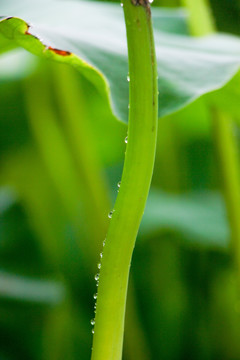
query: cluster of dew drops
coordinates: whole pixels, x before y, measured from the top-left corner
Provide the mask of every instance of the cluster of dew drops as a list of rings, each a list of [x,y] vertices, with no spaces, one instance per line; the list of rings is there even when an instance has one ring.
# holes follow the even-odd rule
[[[98,296],[97,292],[93,295],[94,301],[95,299],[94,308],[94,313],[96,313],[97,301],[97,296]],[[99,283],[100,274],[98,271],[94,278],[96,282],[96,287],[98,287]],[[100,272],[101,266],[101,262],[103,255],[103,250],[100,254],[100,261],[97,266],[97,267]],[[92,334],[94,334],[95,317],[94,319],[93,317],[90,322],[93,327],[92,330]],[[115,211],[114,209],[109,212],[108,217],[109,218],[111,219]],[[118,190],[117,191],[118,193],[121,185],[121,181],[119,181],[117,185]],[[106,243],[106,238],[103,242],[103,249]]]
[[[93,296],[95,302],[94,305],[94,314],[96,314],[97,302],[97,298],[98,296],[97,291]],[[94,277],[94,278],[96,282],[96,286],[97,288],[99,284],[100,272],[98,272],[97,273]],[[100,271],[101,267],[101,262],[103,255],[103,250],[100,254],[100,261],[97,266],[98,270]],[[95,317],[94,319],[93,317],[90,322],[93,327],[92,330],[92,334],[94,334]],[[110,211],[108,215],[108,218],[111,219],[115,211],[114,209]],[[120,180],[117,184],[117,191],[118,193],[121,185],[121,181]],[[126,137],[124,141],[127,145],[128,141],[128,137]],[[103,249],[106,243],[106,238],[103,242]],[[130,79],[129,75],[127,75],[127,76],[127,80],[129,83]],[[122,3],[121,5],[123,6]]]
[[[97,292],[93,295],[94,301],[95,299],[94,308],[94,314],[96,314],[97,300],[97,296],[98,296]],[[98,271],[97,273],[94,277],[94,278],[96,282],[96,287],[98,287],[99,283],[100,274]],[[101,266],[101,262],[103,255],[103,250],[100,254],[100,261],[97,266],[97,267],[100,272]],[[93,317],[90,322],[93,327],[92,330],[92,334],[94,334],[95,317],[94,319]],[[109,212],[108,217],[109,218],[111,219],[115,211],[114,209]],[[121,182],[119,181],[117,185],[118,189],[118,193],[121,185]],[[103,249],[106,243],[106,238],[103,242]]]
[[[96,313],[97,299],[97,292],[93,295],[94,301],[95,299],[94,308],[94,313]],[[98,272],[95,276],[96,285],[98,288],[99,283],[100,273]],[[100,261],[97,266],[98,270],[102,269],[101,268],[101,260],[103,256],[103,250],[100,254]],[[94,328],[95,322],[95,318],[92,318],[90,322],[93,327],[92,330],[92,334],[94,334]],[[103,249],[104,247],[106,242],[106,238],[103,242]]]

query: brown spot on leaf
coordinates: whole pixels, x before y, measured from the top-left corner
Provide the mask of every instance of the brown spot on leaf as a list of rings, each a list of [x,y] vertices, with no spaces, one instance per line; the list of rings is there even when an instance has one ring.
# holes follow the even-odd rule
[[[30,25],[26,23],[27,30],[26,28],[25,33],[27,35],[31,35],[29,32]]]
[[[36,36],[34,35],[29,32],[30,26],[29,24],[26,24],[27,28],[25,32],[25,35],[28,35],[33,37],[38,40],[41,40]]]
[[[71,52],[58,49],[54,48],[50,46],[49,45],[48,50],[52,51],[56,54],[63,56],[67,56],[71,55]]]

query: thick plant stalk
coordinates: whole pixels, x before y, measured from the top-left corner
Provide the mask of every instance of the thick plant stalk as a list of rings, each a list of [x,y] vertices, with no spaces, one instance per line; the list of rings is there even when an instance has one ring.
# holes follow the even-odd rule
[[[120,190],[114,207],[103,253],[98,292],[92,355],[92,360],[120,360],[122,356],[122,350],[125,309],[129,272],[133,249],[146,202],[152,177],[155,155],[157,132],[157,114],[158,104],[157,71],[149,1],[141,0],[124,0],[123,5],[127,32],[129,63],[130,89],[130,101],[128,139],[126,154]]]
[[[182,0],[183,5],[184,5],[188,8],[190,16],[189,19],[189,24],[192,35],[197,36],[203,36],[215,32],[215,28],[214,21],[212,17],[211,10],[208,3],[208,0]]]
[[[217,151],[218,159],[220,167],[225,200],[227,207],[228,215],[231,228],[232,238],[233,242],[232,247],[234,251],[235,262],[238,272],[239,284],[240,286],[240,176],[238,162],[239,164],[238,150],[233,130],[233,123],[230,118],[226,115],[215,110],[213,115],[214,119],[214,124],[213,128]]]
[[[226,205],[231,229],[232,245],[233,252],[238,275],[238,281],[240,286],[240,204],[240,180],[239,167],[238,148],[233,131],[233,124],[229,116],[214,108],[213,111],[213,134],[216,145],[217,155],[221,173],[223,190]],[[208,34],[216,31],[209,7],[206,0],[182,0],[187,6],[190,12],[190,22],[193,35],[199,36]],[[198,20],[194,24],[194,19]]]

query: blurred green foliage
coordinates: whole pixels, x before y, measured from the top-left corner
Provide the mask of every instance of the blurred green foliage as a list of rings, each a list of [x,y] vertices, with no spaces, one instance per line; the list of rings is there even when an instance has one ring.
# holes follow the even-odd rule
[[[0,239],[0,359],[5,360],[60,360],[89,359],[92,339],[90,320],[93,316],[95,286],[94,275],[108,224],[107,215],[117,194],[117,186],[123,166],[127,125],[117,120],[112,113],[106,98],[81,74],[69,66],[38,58],[17,47],[1,55],[0,60]],[[239,75],[223,88],[203,96],[181,110],[160,118],[157,155],[152,187],[133,258],[127,309],[123,360],[175,359],[202,360],[235,360],[240,358],[240,302],[235,271],[229,246],[231,236],[221,189],[222,183],[212,129],[212,104],[234,117],[234,135],[239,143]],[[239,1],[211,0],[212,8],[218,29],[239,35]],[[180,7],[179,1],[155,0],[154,6]],[[180,26],[179,33],[186,31]]]

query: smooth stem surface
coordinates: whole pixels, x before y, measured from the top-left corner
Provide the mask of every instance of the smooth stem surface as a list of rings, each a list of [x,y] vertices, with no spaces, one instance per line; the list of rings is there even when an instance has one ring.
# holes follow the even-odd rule
[[[235,263],[237,268],[239,285],[240,283],[240,223],[239,219],[240,213],[240,187],[239,164],[238,149],[236,141],[233,131],[233,124],[230,118],[216,109],[213,109],[213,135],[216,143],[216,147],[219,165],[221,170],[223,190],[231,229],[232,241],[232,248],[234,252]],[[208,0],[181,0],[186,3],[190,11],[190,23],[192,26],[193,35],[203,35],[216,31],[215,26],[206,2]],[[197,2],[202,9],[202,11],[198,11],[196,4]],[[195,19],[197,23],[193,23]]]
[[[190,18],[189,19],[189,24],[192,35],[197,36],[203,36],[215,32],[215,26],[214,21],[212,17],[211,10],[208,3],[208,0],[182,0],[183,5],[186,6],[189,11]]]
[[[229,117],[224,114],[214,110],[214,124],[213,129],[215,138],[218,157],[221,171],[225,200],[227,207],[229,219],[232,235],[235,260],[239,274],[240,276],[240,223],[239,219],[240,215],[240,184],[239,169],[238,165],[239,161],[237,146],[233,131],[233,123]]]
[[[120,190],[115,205],[107,236],[103,254],[98,293],[92,355],[92,360],[120,360],[122,356],[122,348],[126,299],[130,264],[136,238],[148,195],[154,165],[157,131],[157,110],[158,106],[157,71],[150,10],[149,4],[143,0],[140,4],[134,4],[129,0],[124,0],[123,5],[127,32],[129,63],[130,87],[130,100],[128,142]]]

